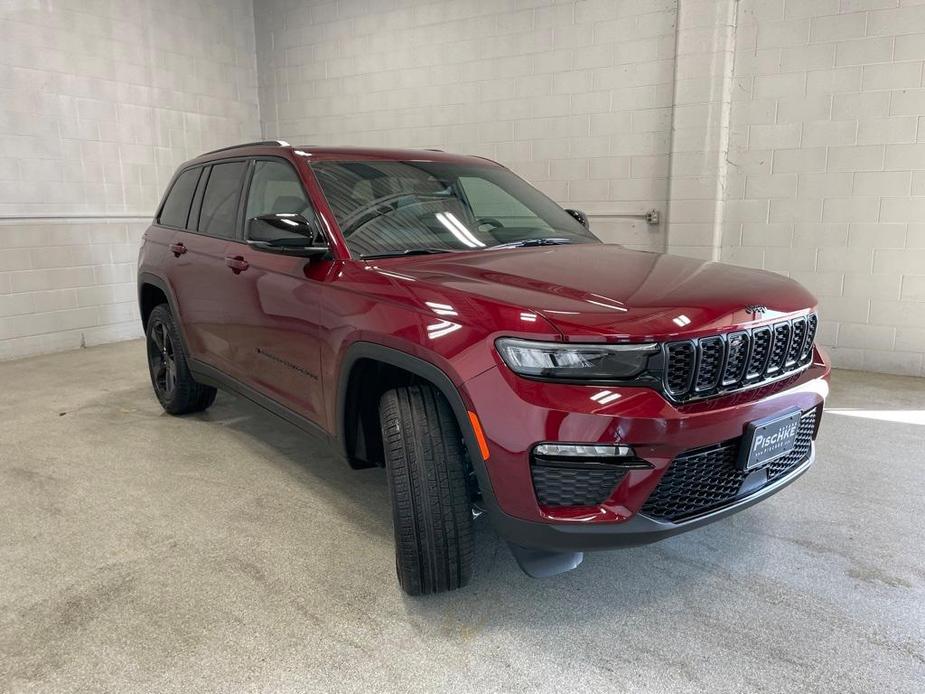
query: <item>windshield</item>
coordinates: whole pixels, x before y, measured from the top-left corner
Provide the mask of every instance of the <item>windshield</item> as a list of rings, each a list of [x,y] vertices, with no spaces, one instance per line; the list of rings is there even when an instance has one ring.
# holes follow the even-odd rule
[[[405,253],[479,250],[502,245],[531,245],[561,243],[596,243],[598,239],[554,202],[505,168],[487,165],[434,162],[366,161],[316,161],[312,166],[352,254],[367,257]]]

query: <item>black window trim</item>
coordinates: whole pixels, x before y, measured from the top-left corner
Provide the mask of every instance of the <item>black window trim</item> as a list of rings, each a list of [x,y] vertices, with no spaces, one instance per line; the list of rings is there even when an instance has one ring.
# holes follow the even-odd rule
[[[189,231],[190,218],[200,184],[202,180],[204,165],[199,164],[188,166],[177,172],[171,181],[170,185],[161,202],[157,210],[154,220],[155,225],[164,228],[181,231]],[[190,207],[187,210],[185,227],[179,227],[163,223],[161,217],[163,210],[170,195],[182,175],[196,168],[200,170],[190,203]]]
[[[239,183],[239,197],[242,193],[244,184],[249,174],[249,157],[242,156],[218,159],[195,165],[207,169],[201,191],[197,188],[190,211],[190,218],[194,209],[196,213],[196,220],[195,229],[191,225],[191,218],[187,223],[188,228],[179,230],[205,237],[234,242],[240,241],[240,198],[239,201],[238,216],[236,220],[234,235],[228,236],[206,233],[199,230],[199,225],[203,198],[214,166],[220,164],[240,162],[245,163],[245,171]]]
[[[202,202],[207,184],[210,176],[212,167],[211,164],[207,164],[202,167],[203,171],[196,189],[192,203],[186,230],[192,233],[199,233],[197,229],[193,227],[192,220],[196,219],[195,227],[198,227],[198,223],[201,211]]]
[[[244,217],[255,165],[255,158],[248,158],[246,170],[244,176],[238,208],[236,215],[235,234],[235,241],[238,243],[246,243],[245,238],[245,229],[246,221]]]
[[[311,216],[308,220],[315,228],[316,232],[331,249],[332,243],[325,232],[315,203],[306,187],[303,179],[296,166],[289,159],[280,156],[266,155],[256,155],[249,158],[251,162],[246,173],[239,211],[239,240],[243,243],[246,223],[245,214],[253,176],[257,161],[283,162],[290,167],[298,180],[307,201],[311,209]]]
[[[311,209],[311,221],[319,235],[329,247],[333,247],[333,243],[326,232],[316,205],[305,185],[304,181],[296,166],[287,157],[268,155],[239,156],[216,159],[187,166],[176,173],[167,192],[160,204],[154,221],[155,225],[164,228],[232,242],[245,243],[244,238],[246,205],[256,161],[270,161],[283,162],[289,166],[296,175]],[[239,190],[240,196],[236,219],[234,237],[209,234],[198,230],[203,198],[215,164],[246,162],[245,172]],[[160,216],[167,197],[181,175],[194,168],[200,168],[200,173],[188,213],[186,227],[178,227],[160,223]]]

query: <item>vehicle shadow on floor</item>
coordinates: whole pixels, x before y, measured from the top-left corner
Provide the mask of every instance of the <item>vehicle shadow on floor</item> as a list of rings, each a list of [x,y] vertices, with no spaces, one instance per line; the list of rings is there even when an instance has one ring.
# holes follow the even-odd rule
[[[469,587],[441,596],[404,599],[407,612],[429,619],[458,610],[460,623],[471,624],[484,609],[486,594],[491,595],[490,604],[510,610],[509,619],[527,618],[545,621],[547,617],[561,620],[560,607],[577,601],[622,609],[659,600],[659,594],[669,594],[680,600],[720,577],[741,573],[743,564],[753,561],[761,549],[734,540],[758,520],[743,513],[735,519],[739,530],[730,529],[729,522],[644,547],[586,554],[584,563],[573,572],[546,579],[531,579],[521,572],[503,540],[495,533],[484,516],[475,520],[475,570]],[[373,534],[384,543],[392,544],[389,501],[384,472],[380,469],[352,470],[337,454],[333,448],[246,401],[222,394],[209,412],[197,416],[207,423],[226,427],[256,449],[255,463],[276,465],[311,490],[312,496],[326,498],[358,532]],[[537,604],[558,605],[549,616],[537,609]],[[274,454],[265,454],[268,446]]]
[[[320,440],[244,399],[220,392],[214,405],[206,412],[195,416],[205,423],[221,426],[236,433],[239,442],[254,450],[255,464],[270,464],[285,472],[297,483],[309,489],[313,498],[320,497],[346,521],[367,533],[374,533],[390,543],[392,538],[388,492],[384,471],[380,468],[354,470],[338,453],[333,445]]]

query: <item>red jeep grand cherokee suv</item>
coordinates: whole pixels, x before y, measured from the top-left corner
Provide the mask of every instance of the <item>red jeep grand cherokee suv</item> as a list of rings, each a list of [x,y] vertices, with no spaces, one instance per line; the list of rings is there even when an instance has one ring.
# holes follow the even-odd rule
[[[165,410],[175,415],[203,410],[213,402],[217,387],[227,388],[336,445],[352,467],[385,466],[391,494],[398,577],[410,595],[462,587],[471,575],[474,517],[483,510],[528,575],[549,575],[578,566],[582,552],[650,542],[702,525],[763,499],[792,481],[810,467],[830,368],[815,345],[815,299],[797,283],[777,274],[603,244],[589,232],[584,214],[561,208],[504,167],[485,159],[430,151],[300,147],[265,141],[212,152],[181,166],[144,238],[139,260],[139,297],[153,387]]]

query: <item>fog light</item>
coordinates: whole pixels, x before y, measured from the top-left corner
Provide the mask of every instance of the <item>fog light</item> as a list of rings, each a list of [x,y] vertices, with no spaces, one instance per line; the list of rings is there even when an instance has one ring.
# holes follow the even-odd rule
[[[631,446],[621,445],[579,444],[543,443],[536,446],[534,450],[535,455],[547,457],[605,458],[614,458],[635,457],[635,453]]]

